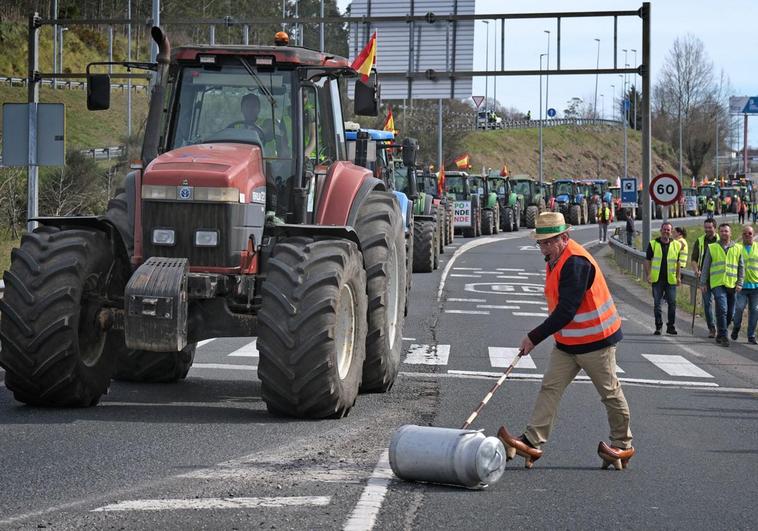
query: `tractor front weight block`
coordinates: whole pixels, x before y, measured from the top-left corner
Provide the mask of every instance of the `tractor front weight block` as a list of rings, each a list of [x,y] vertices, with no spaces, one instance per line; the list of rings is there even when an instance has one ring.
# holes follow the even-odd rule
[[[126,305],[125,328],[126,346],[131,349],[169,352],[182,350],[187,344],[187,328],[188,304],[187,287],[189,266],[187,258],[172,258],[152,257],[142,264],[131,277],[126,287],[125,296]]]

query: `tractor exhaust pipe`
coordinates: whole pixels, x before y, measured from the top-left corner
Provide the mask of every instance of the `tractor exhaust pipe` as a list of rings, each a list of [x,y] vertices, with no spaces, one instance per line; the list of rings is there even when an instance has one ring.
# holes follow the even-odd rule
[[[157,156],[160,133],[160,121],[163,103],[165,86],[165,79],[170,61],[170,44],[166,35],[160,27],[154,25],[151,30],[151,35],[158,46],[158,53],[156,57],[158,68],[152,84],[152,88],[148,116],[146,123],[143,147],[141,158],[145,166]]]

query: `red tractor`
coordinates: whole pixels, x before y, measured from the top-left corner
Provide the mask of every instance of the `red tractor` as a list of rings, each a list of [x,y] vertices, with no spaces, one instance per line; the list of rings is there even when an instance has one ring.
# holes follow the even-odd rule
[[[191,368],[197,341],[213,337],[257,336],[262,399],[273,414],[307,418],[342,417],[352,408],[359,392],[389,391],[398,373],[404,316],[406,264],[403,219],[394,194],[367,169],[347,162],[339,80],[357,75],[345,58],[289,46],[281,33],[275,46],[189,46],[171,50],[166,36],[156,26],[151,34],[160,47],[156,63],[129,63],[130,67],[156,70],[142,150],[142,160],[126,178],[124,187],[102,216],[39,218],[40,228],[24,236],[4,277],[6,287],[2,303],[0,364],[5,370],[6,386],[21,403],[50,406],[92,406],[108,391],[111,379],[162,382],[182,380]],[[88,75],[88,107],[93,110],[109,108],[110,80],[106,74]],[[377,115],[378,101],[375,74],[368,83],[356,82],[356,114]]]

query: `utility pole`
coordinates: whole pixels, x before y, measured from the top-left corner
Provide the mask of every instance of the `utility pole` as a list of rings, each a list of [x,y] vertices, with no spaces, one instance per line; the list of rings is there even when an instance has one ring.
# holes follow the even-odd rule
[[[486,44],[485,67],[485,72],[489,70],[488,54],[489,46],[489,21],[484,20],[482,21],[486,26]],[[485,74],[485,95],[484,108],[485,112],[488,111],[488,84],[489,76]],[[487,114],[485,125],[485,129],[487,129],[489,124],[489,117]]]
[[[549,73],[546,73],[546,78],[545,101],[545,115],[547,115],[547,111],[549,108]],[[547,63],[546,70],[550,70],[550,30],[543,30],[547,35],[547,53],[546,51],[547,59]]]
[[[541,186],[543,183],[543,135],[542,92],[542,58],[548,54],[540,54],[540,72],[539,81],[540,91],[539,95],[540,99],[539,106],[539,126],[538,130],[539,142],[539,182]]]
[[[632,123],[632,127],[635,131],[636,129],[637,103],[637,88],[636,84],[637,78],[637,74],[634,74],[634,100],[633,104],[634,106],[634,110]],[[635,49],[630,50],[634,53],[634,62],[635,68],[638,66],[636,56],[637,50]]]
[[[594,118],[597,118],[597,104],[598,82],[598,73],[596,72],[595,88],[594,99],[594,105],[593,112]],[[594,39],[597,43],[597,54],[596,69],[599,69],[599,61],[600,41],[599,37]]]

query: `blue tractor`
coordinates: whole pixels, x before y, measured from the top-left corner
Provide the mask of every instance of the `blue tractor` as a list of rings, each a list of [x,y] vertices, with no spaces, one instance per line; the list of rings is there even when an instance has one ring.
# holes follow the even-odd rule
[[[553,192],[555,196],[555,210],[563,214],[567,222],[573,225],[587,224],[589,218],[587,199],[578,182],[572,179],[558,179],[553,182]]]

